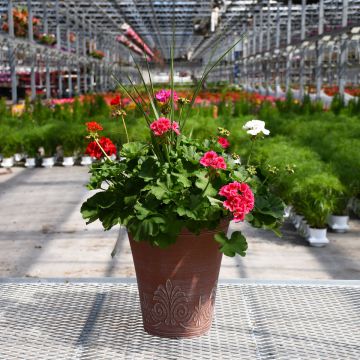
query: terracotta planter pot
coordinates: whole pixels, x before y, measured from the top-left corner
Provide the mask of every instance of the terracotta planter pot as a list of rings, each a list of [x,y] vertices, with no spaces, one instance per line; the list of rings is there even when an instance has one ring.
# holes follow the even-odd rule
[[[135,242],[130,234],[129,237],[137,278],[144,328],[148,334],[170,338],[182,338],[199,336],[207,332],[211,326],[218,278],[222,257],[218,249],[218,244],[213,238],[214,234],[221,230],[226,232],[228,225],[223,224],[217,231],[204,231],[198,236],[184,230],[179,236],[176,243],[165,249],[154,247],[146,242]]]

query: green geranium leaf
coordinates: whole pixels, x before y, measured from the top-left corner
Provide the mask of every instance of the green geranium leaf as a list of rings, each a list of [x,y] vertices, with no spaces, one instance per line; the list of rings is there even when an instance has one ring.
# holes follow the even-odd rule
[[[179,206],[176,208],[176,212],[177,212],[179,216],[186,216],[192,219],[196,220],[197,218],[196,214],[192,211],[183,207]]]
[[[82,204],[81,208],[81,212],[83,219],[87,220],[87,224],[91,223],[97,220],[98,218],[98,211],[96,205],[95,207],[93,206],[87,202],[86,202]]]
[[[192,184],[192,183],[187,176],[183,174],[173,173],[172,173],[177,179],[178,182],[182,184],[184,188],[187,188],[191,186]]]
[[[126,205],[130,205],[135,203],[138,197],[137,195],[132,195],[134,196],[128,196],[124,197],[124,204]]]
[[[227,238],[225,233],[223,232],[220,233],[215,235],[215,239],[220,245],[220,251],[226,255],[227,256],[234,257],[237,253],[241,256],[245,256],[248,245],[246,239],[241,233],[240,231],[236,231],[234,232],[233,232],[230,239]]]
[[[199,171],[195,173],[197,174],[196,175],[197,179],[195,184],[199,189],[204,190],[209,182],[208,173],[207,171]]]
[[[208,199],[211,205],[214,206],[222,207],[223,205],[223,201],[220,200],[210,196],[207,196]]]
[[[131,142],[123,145],[123,147],[120,153],[123,156],[130,159],[138,157],[147,153],[147,145],[143,143],[139,142]]]
[[[151,180],[157,177],[158,166],[155,159],[153,158],[148,158],[142,163],[141,168],[138,176],[146,180]]]
[[[158,200],[161,200],[168,199],[168,190],[165,184],[159,182],[157,186],[155,185],[150,185],[145,188],[146,189],[150,190],[150,193],[155,196]]]

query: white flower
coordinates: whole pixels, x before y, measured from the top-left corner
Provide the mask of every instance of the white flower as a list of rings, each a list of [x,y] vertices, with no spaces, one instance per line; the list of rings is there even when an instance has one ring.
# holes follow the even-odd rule
[[[270,131],[267,129],[265,129],[265,122],[261,120],[250,120],[252,121],[248,121],[243,127],[243,129],[247,130],[247,133],[254,136],[262,132],[265,135],[269,135]]]

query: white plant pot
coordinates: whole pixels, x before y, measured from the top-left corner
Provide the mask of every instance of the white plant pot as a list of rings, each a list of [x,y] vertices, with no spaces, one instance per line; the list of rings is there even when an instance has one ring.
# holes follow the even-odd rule
[[[54,157],[46,157],[42,159],[42,166],[46,168],[52,168],[54,166],[55,162],[55,161]]]
[[[14,161],[16,162],[20,162],[22,160],[23,156],[23,155],[19,153],[15,153],[17,154],[14,154]]]
[[[14,163],[14,158],[12,157],[8,157],[10,158],[3,158],[2,163],[1,161],[1,166],[4,168],[9,168],[13,167]]]
[[[291,214],[293,210],[292,211],[292,207],[293,206],[289,205],[285,207],[284,212],[284,217],[287,218],[291,218]]]
[[[93,161],[92,157],[88,156],[82,156],[81,161],[80,165],[81,164],[83,166],[91,165]]]
[[[322,247],[329,243],[329,241],[327,237],[327,230],[326,228],[322,229],[317,229],[309,227],[309,232],[308,237],[307,239],[311,246],[318,247]]]
[[[35,158],[26,158],[25,165],[25,167],[30,168],[34,168],[36,165]]]
[[[62,165],[65,167],[70,167],[74,165],[74,157],[64,157],[63,160]]]
[[[294,220],[294,222],[293,222],[296,229],[300,229],[299,228],[304,218],[304,216],[302,215],[295,215]]]
[[[347,231],[349,228],[348,222],[349,220],[349,216],[342,216],[330,215],[328,219],[328,224],[330,228],[334,231],[339,233],[343,233]]]
[[[298,229],[298,231],[299,235],[303,237],[303,238],[307,238],[309,235],[309,226],[306,220],[304,219],[303,219]]]

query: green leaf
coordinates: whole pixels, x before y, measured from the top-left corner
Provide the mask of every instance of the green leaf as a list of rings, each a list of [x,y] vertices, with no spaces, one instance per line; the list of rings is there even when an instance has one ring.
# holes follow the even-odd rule
[[[198,189],[204,190],[205,189],[209,182],[208,172],[206,171],[199,171],[195,174],[197,178],[197,179],[195,183],[196,187],[200,188]]]
[[[207,196],[208,199],[211,205],[214,206],[222,207],[223,206],[223,202],[220,200],[210,196]]]
[[[142,163],[141,168],[138,176],[146,180],[151,180],[157,177],[157,174],[158,166],[155,159],[150,157],[151,158],[148,158]]]
[[[124,197],[124,204],[126,205],[130,205],[135,203],[138,197],[137,195],[131,195],[133,196],[128,196]]]
[[[97,193],[93,196],[90,199],[91,203],[92,203],[104,209],[109,208],[113,205],[114,205],[116,201],[116,197],[114,193],[109,191],[103,191]]]
[[[125,157],[130,159],[139,157],[142,155],[146,154],[147,150],[147,145],[143,143],[139,142],[131,142],[123,145],[123,147],[120,153],[122,155]]]
[[[177,205],[176,212],[177,212],[179,216],[186,216],[190,218],[195,220],[197,219],[197,215],[192,211],[184,207],[178,206]]]
[[[136,216],[139,220],[143,220],[149,216],[150,215],[154,213],[148,209],[141,204],[139,203],[137,203],[134,207],[137,213]]]
[[[161,183],[158,186],[152,185],[145,187],[146,190],[149,190],[151,194],[155,196],[158,200],[163,200],[168,198],[168,192],[166,187],[165,184]]]
[[[171,174],[176,177],[178,182],[182,184],[184,188],[187,188],[191,186],[192,184],[192,183],[189,179],[185,174],[173,173]]]
[[[225,233],[223,232],[216,234],[214,238],[221,245],[219,250],[227,256],[234,257],[237,253],[241,256],[245,256],[248,245],[246,239],[241,233],[240,231],[236,231],[234,232],[233,232],[230,239],[227,238]]]

